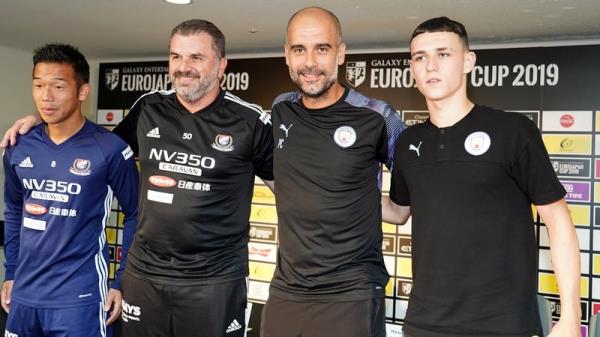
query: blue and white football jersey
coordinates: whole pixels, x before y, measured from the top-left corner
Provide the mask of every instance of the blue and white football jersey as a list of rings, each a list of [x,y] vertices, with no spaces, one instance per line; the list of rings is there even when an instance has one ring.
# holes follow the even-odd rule
[[[6,280],[14,279],[12,300],[26,305],[40,307],[72,307],[106,301],[109,257],[105,229],[110,213],[114,193],[125,214],[123,237],[123,259],[116,279],[111,286],[119,290],[121,275],[125,265],[125,258],[136,228],[138,193],[138,175],[131,149],[117,136],[92,122],[86,121],[83,128],[63,143],[55,145],[46,134],[44,124],[40,124],[25,136],[20,137],[17,145],[6,150],[4,154],[5,184],[5,232]]]

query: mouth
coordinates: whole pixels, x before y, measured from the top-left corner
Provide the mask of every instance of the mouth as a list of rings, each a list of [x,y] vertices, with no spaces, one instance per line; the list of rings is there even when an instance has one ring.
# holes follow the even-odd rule
[[[441,79],[437,78],[431,78],[426,81],[427,84],[435,85],[441,82]]]
[[[53,113],[58,110],[56,108],[48,107],[43,107],[39,110],[44,114],[51,114]]]
[[[309,82],[314,82],[319,80],[324,76],[324,72],[314,69],[310,69],[312,70],[305,70],[298,72],[298,75],[306,81]]]

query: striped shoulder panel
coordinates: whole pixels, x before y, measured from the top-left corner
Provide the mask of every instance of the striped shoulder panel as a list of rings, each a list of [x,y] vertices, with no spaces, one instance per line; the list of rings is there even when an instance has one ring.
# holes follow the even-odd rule
[[[170,89],[172,90],[154,90],[147,93],[143,94],[131,105],[131,109],[144,97],[156,93],[164,95],[169,95],[175,93],[175,89]]]
[[[281,102],[286,101],[294,102],[298,102],[301,100],[301,96],[299,92],[287,92],[277,96],[273,102],[272,107]]]
[[[350,89],[345,101],[353,106],[360,107],[364,107],[377,112],[383,115],[390,112],[389,109],[393,110],[393,108],[386,102],[382,100],[374,99],[368,97],[357,91],[353,89]]]
[[[384,118],[387,134],[388,141],[387,152],[386,165],[391,171],[393,163],[393,156],[395,148],[395,144],[401,132],[406,128],[404,123],[400,117],[400,113],[388,103],[382,100],[368,98],[362,94],[352,89],[350,89],[345,101],[352,106],[366,108],[376,112]]]
[[[237,96],[232,94],[229,92],[225,92],[224,98],[230,101],[234,102],[238,104],[246,107],[256,112],[259,116],[259,120],[263,122],[264,124],[269,125],[271,124],[270,114],[265,112],[260,105],[252,103],[247,102]]]

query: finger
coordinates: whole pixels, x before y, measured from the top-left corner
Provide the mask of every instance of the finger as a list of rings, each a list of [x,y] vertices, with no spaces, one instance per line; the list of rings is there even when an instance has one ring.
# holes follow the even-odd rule
[[[115,305],[110,313],[110,315],[107,320],[107,325],[109,325],[116,321],[119,316],[121,312],[121,308],[120,305]]]

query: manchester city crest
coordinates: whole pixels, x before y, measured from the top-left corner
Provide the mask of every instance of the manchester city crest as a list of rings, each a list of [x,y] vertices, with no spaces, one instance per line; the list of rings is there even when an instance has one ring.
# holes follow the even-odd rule
[[[110,90],[113,90],[118,86],[119,82],[119,69],[107,69],[105,73],[105,83],[106,87]]]
[[[91,174],[91,164],[90,160],[85,159],[81,159],[77,158],[79,159],[75,159],[72,165],[69,170],[72,173],[76,175],[82,176],[86,176]]]
[[[231,135],[224,133],[221,133],[217,134],[211,146],[215,149],[221,151],[225,152],[229,152],[234,150],[233,142],[233,138]]]
[[[355,131],[352,127],[348,126],[342,126],[337,128],[334,134],[334,140],[336,144],[343,148],[346,148],[351,146],[355,143],[357,136]]]
[[[366,61],[349,61],[346,65],[346,81],[354,87],[356,87],[363,83],[366,78]]]

